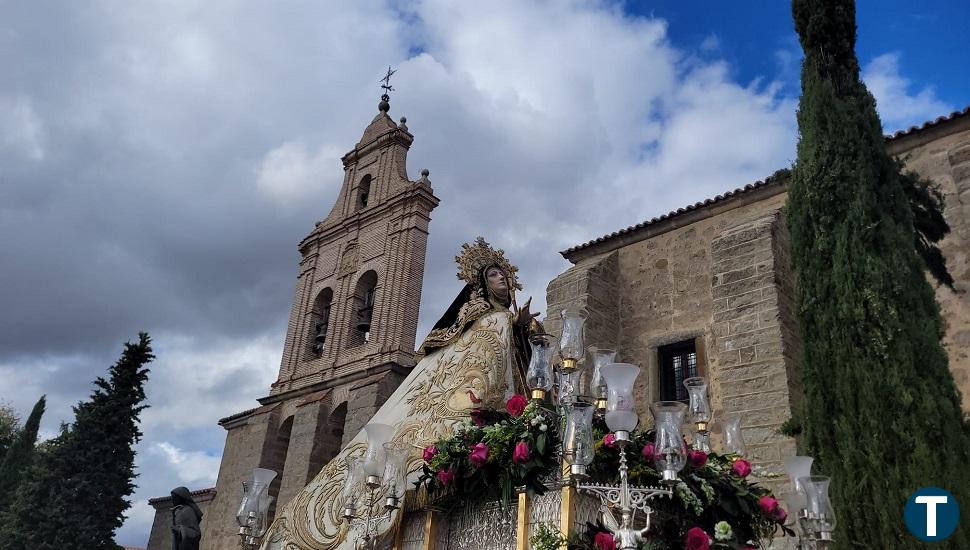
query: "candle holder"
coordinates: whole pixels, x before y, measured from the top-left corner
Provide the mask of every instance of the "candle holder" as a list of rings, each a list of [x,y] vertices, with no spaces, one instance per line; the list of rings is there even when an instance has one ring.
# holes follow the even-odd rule
[[[555,337],[544,333],[538,333],[528,337],[532,353],[526,376],[526,383],[530,390],[532,400],[544,400],[547,394],[553,388],[553,377],[552,358],[555,352]]]
[[[244,550],[252,550],[258,547],[262,538],[268,527],[268,511],[273,499],[268,494],[270,485],[277,475],[275,471],[256,467],[253,472],[251,481],[243,482],[243,495],[236,519],[239,525],[240,547]]]
[[[605,513],[610,515],[611,523],[618,526],[613,532],[620,550],[635,550],[649,529],[652,510],[648,501],[659,496],[672,496],[670,489],[651,487],[638,487],[629,485],[626,451],[630,443],[630,433],[638,424],[632,393],[635,380],[640,371],[639,366],[625,363],[612,363],[601,367],[601,375],[607,385],[606,423],[615,436],[615,442],[619,451],[619,485],[576,484],[577,489],[596,495],[604,505]],[[638,510],[646,515],[645,527],[638,529],[633,527],[634,515]],[[592,409],[578,417],[591,425]],[[613,508],[619,508],[621,516],[619,523],[612,515]],[[591,455],[584,467],[593,459]]]
[[[576,369],[578,360],[583,356],[584,350],[584,326],[586,319],[586,314],[577,310],[565,309],[561,311],[562,329],[560,340],[560,355],[562,359],[562,372],[570,374]]]
[[[690,421],[694,426],[695,434],[693,448],[699,451],[710,452],[709,428],[712,416],[710,404],[708,397],[708,382],[706,378],[698,376],[685,379],[683,383],[689,395],[689,405],[688,416]]]
[[[833,535],[836,525],[836,518],[828,495],[830,478],[823,476],[808,476],[799,478],[799,483],[805,492],[807,505],[804,514],[805,518],[804,525],[815,548],[828,548],[833,542]]]
[[[728,415],[723,422],[723,447],[725,454],[730,454],[739,457],[746,455],[746,448],[741,429],[741,417],[738,415]]]
[[[347,471],[342,495],[344,499],[344,520],[348,522],[350,528],[358,532],[358,548],[376,549],[380,523],[391,521],[394,510],[398,509],[404,493],[405,466],[410,448],[406,443],[387,441],[394,435],[394,427],[386,424],[367,424],[364,428],[368,441],[368,445],[362,460],[350,457],[346,459]],[[363,505],[363,512],[359,511],[358,503]],[[384,505],[379,505],[383,497]]]
[[[598,348],[594,346],[590,346],[588,350],[593,366],[593,371],[591,383],[591,391],[595,404],[597,412],[601,413],[605,413],[607,405],[608,394],[607,385],[602,376],[602,368],[607,365],[614,362],[616,351],[612,349],[602,348]]]
[[[678,482],[678,473],[686,466],[687,456],[687,449],[681,432],[684,416],[687,411],[687,406],[679,401],[660,401],[650,405],[655,420],[654,463],[657,470],[661,472],[662,482],[670,487]]]

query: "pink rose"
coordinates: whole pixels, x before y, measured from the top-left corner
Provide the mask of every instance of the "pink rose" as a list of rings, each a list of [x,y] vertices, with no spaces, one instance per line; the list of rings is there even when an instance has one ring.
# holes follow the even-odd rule
[[[432,445],[427,447],[423,451],[423,460],[426,462],[430,462],[438,453],[436,446]]]
[[[643,447],[642,451],[642,455],[646,461],[652,464],[654,460],[655,447],[654,443],[649,443]]]
[[[690,465],[694,468],[699,468],[703,467],[706,463],[708,459],[708,454],[702,451],[693,450],[688,453],[688,461]]]
[[[518,394],[514,394],[506,403],[507,410],[512,416],[517,417],[522,414],[528,402],[525,396]]]
[[[616,546],[614,537],[611,533],[599,532],[594,536],[594,547],[598,550],[616,550]]]
[[[616,439],[615,434],[611,433],[607,433],[603,439],[603,443],[606,447],[611,448],[615,448],[615,443]]]
[[[748,476],[752,470],[751,463],[746,460],[742,459],[738,459],[733,463],[732,468],[732,472],[736,475],[743,478]]]
[[[771,519],[779,523],[784,523],[787,518],[787,513],[780,505],[770,514]]]
[[[447,470],[442,470],[438,471],[436,475],[438,480],[441,484],[446,486],[452,484],[455,478],[455,474],[453,470],[449,469]]]
[[[478,443],[473,446],[469,456],[469,460],[474,466],[479,468],[485,464],[488,459],[489,451],[488,447],[483,443]]]
[[[778,500],[770,496],[766,495],[759,498],[758,503],[761,510],[764,514],[770,516],[775,510],[779,504]]]
[[[709,550],[710,546],[710,539],[705,531],[699,527],[694,527],[688,530],[685,545],[686,550]]]
[[[523,463],[528,461],[530,457],[530,450],[528,444],[524,442],[520,442],[516,444],[513,453],[513,462],[519,464]]]

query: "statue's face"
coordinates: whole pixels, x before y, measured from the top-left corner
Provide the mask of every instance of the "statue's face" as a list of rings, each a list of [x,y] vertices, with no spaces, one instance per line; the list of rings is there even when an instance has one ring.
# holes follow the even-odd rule
[[[507,278],[503,270],[495,266],[487,268],[485,275],[486,284],[490,293],[494,296],[502,300],[507,300],[509,296],[509,290]]]

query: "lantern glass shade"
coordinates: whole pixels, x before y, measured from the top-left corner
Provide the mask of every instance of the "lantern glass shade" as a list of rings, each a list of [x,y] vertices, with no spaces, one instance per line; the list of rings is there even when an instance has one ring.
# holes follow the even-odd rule
[[[651,405],[651,410],[655,420],[654,461],[657,471],[669,471],[678,472],[686,466],[687,448],[682,433],[682,426],[687,409],[687,405],[678,401],[659,401]]]
[[[277,476],[277,472],[268,469],[260,468],[255,468],[253,471],[253,479],[254,483],[260,484],[265,487],[268,487]]]
[[[785,462],[784,467],[792,483],[792,503],[798,507],[794,512],[807,507],[806,493],[799,480],[811,476],[811,469],[813,462],[813,457],[807,456],[794,456],[789,458]]]
[[[611,431],[631,431],[638,425],[638,418],[633,397],[633,391],[634,383],[640,371],[639,365],[625,363],[611,363],[601,368],[601,374],[608,387],[608,398],[605,418],[607,425]]]
[[[411,446],[403,441],[384,443],[384,449],[386,457],[386,465],[384,473],[384,479],[385,487],[387,487],[389,496],[400,497],[404,495],[404,487],[406,475],[406,464],[411,450]]]
[[[591,393],[594,398],[602,399],[607,397],[607,386],[602,376],[602,368],[607,365],[613,363],[617,352],[613,349],[601,348],[590,346],[588,351],[592,361],[593,368],[593,372],[590,385]]]
[[[530,390],[540,390],[549,391],[553,386],[553,376],[552,359],[555,352],[554,339],[551,335],[539,333],[529,337],[529,342],[532,350],[532,354],[526,376],[526,382]]]
[[[692,423],[708,423],[711,419],[711,409],[708,397],[708,380],[704,377],[692,377],[685,379],[683,383],[688,392],[689,398],[689,421]]]
[[[562,328],[562,332],[560,340],[560,354],[563,359],[577,360],[581,358],[584,352],[584,326],[586,318],[586,314],[577,310],[565,309],[561,311]]]
[[[594,445],[592,420],[595,408],[590,403],[577,402],[572,405],[567,417],[567,423],[564,438],[564,457],[570,465],[576,464],[586,466],[592,462],[595,450]]]
[[[728,415],[723,422],[723,445],[725,454],[732,454],[740,456],[744,456],[746,452],[745,443],[743,439],[741,427],[741,419],[740,415]]]
[[[394,427],[389,425],[383,424],[373,423],[365,426],[364,429],[367,439],[367,449],[364,454],[364,459],[363,468],[366,475],[379,477],[383,475],[386,464],[386,457],[383,445],[391,440],[394,433]]]
[[[253,534],[257,537],[262,537],[266,532],[269,526],[268,515],[269,508],[275,499],[273,497],[269,497],[268,494],[264,494],[264,498],[261,498],[259,502],[259,509],[257,515],[257,523]]]
[[[355,508],[355,494],[362,481],[363,474],[361,458],[354,456],[347,456],[344,460],[346,469],[344,482],[341,494],[342,503],[345,508]]]
[[[807,509],[811,515],[810,525],[813,532],[818,533],[831,533],[835,530],[836,524],[835,514],[828,495],[829,490],[830,478],[823,476],[808,476],[799,478],[799,483],[806,493]]]

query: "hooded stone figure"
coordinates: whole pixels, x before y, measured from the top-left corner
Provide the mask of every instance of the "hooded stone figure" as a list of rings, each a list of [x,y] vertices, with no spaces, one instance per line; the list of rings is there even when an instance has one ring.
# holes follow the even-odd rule
[[[172,501],[172,512],[173,522],[172,526],[173,538],[173,550],[199,550],[201,534],[200,523],[203,514],[192,498],[189,490],[185,487],[177,487],[171,491]]]

